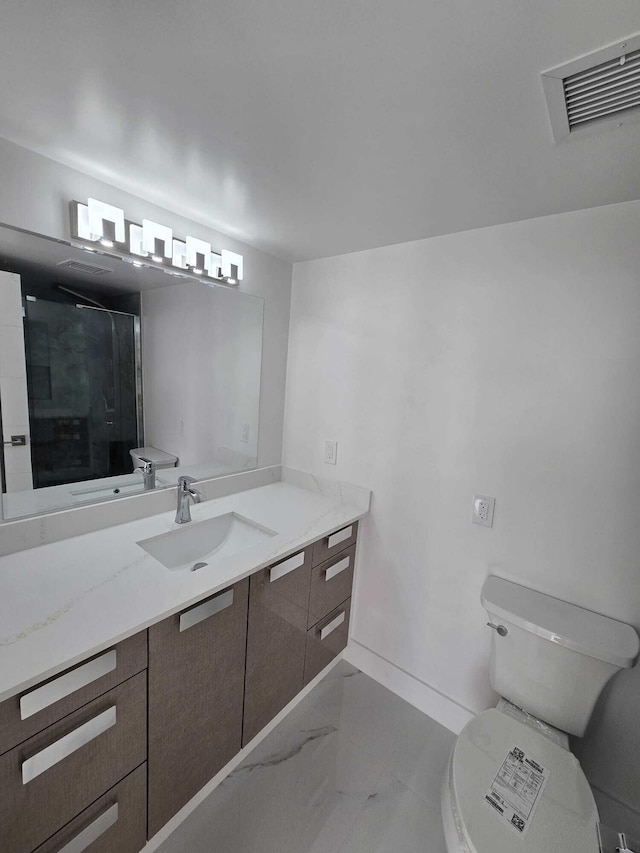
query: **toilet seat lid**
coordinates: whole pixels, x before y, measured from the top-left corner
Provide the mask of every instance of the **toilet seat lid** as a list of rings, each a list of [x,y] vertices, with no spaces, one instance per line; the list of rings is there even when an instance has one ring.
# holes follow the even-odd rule
[[[477,716],[467,724],[458,737],[451,760],[449,783],[451,799],[459,832],[472,853],[559,853],[600,853],[597,832],[598,813],[591,789],[575,756],[540,733],[493,708]]]

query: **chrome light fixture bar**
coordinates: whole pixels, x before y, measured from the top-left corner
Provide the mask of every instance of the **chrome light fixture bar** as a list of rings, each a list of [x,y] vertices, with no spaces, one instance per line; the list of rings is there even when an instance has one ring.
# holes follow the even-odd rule
[[[87,204],[75,201],[70,202],[71,236],[89,247],[102,246],[111,254],[137,266],[142,265],[142,258],[147,266],[162,265],[167,273],[174,269],[200,276],[205,280],[233,286],[243,280],[243,256],[224,249],[219,254],[212,251],[211,243],[189,236],[182,240],[176,239],[171,228],[147,219],[143,220],[142,225],[126,220],[124,210],[89,197]]]

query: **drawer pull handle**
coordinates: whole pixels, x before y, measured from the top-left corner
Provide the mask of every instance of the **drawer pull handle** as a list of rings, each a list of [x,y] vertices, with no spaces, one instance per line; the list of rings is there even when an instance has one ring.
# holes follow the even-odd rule
[[[328,636],[342,624],[345,620],[346,615],[344,611],[342,611],[330,622],[320,630],[320,640],[324,640]]]
[[[232,588],[180,614],[179,627],[179,631],[182,632],[194,626],[227,608],[233,605],[234,597],[234,590]]]
[[[58,853],[83,853],[95,841],[117,822],[118,818],[118,805],[116,802],[100,815],[75,837],[63,847],[59,849]]]
[[[329,581],[336,576],[348,568],[350,564],[350,557],[346,557],[333,565],[329,567],[325,570],[325,581]]]
[[[279,579],[287,574],[303,565],[305,560],[305,552],[303,551],[283,561],[270,569],[269,580],[272,582]]]
[[[332,548],[341,543],[351,538],[353,531],[353,525],[335,533],[328,537],[328,548]]]
[[[116,669],[117,661],[117,650],[113,649],[96,658],[25,694],[20,699],[20,718],[24,720],[111,672]]]
[[[22,782],[26,784],[102,734],[116,724],[116,706],[112,706],[95,717],[28,759],[22,763]]]

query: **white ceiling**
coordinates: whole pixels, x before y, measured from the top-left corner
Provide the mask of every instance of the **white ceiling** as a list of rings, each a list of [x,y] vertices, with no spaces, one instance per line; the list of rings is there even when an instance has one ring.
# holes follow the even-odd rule
[[[640,123],[553,145],[539,72],[640,30],[639,0],[270,0],[4,0],[0,23],[0,135],[272,253],[297,261],[640,197]]]

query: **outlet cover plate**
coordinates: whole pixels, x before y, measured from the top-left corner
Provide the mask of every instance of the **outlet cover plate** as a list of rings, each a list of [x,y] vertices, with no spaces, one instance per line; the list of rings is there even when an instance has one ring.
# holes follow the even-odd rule
[[[493,527],[493,521],[495,502],[495,498],[490,496],[476,494],[473,496],[472,517],[472,523],[488,527]]]
[[[331,464],[335,465],[337,460],[337,441],[325,441],[324,446],[324,460],[325,464]]]

